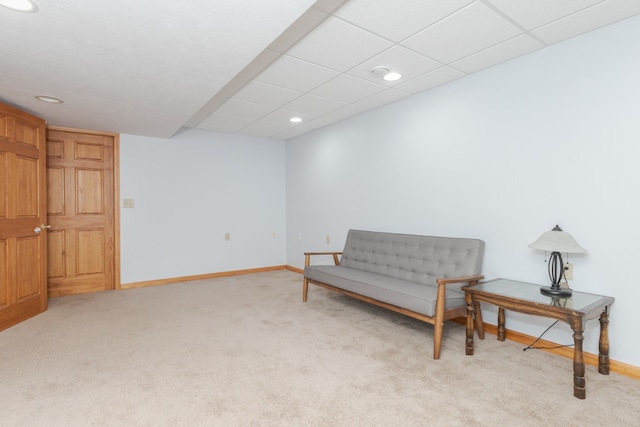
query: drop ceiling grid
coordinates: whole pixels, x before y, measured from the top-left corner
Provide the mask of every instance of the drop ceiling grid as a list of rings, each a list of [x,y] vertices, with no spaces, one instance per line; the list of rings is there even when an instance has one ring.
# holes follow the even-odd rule
[[[310,72],[307,86],[302,72],[289,80],[275,77],[278,73],[268,68],[256,78],[289,89],[294,88],[306,90],[306,95],[316,95],[325,102],[334,101],[371,109],[541,48],[547,45],[534,34],[527,31],[577,14],[607,0],[543,0],[547,7],[540,8],[533,0],[525,0],[521,9],[513,8],[513,2],[498,0],[474,1],[462,0],[444,3],[433,0],[412,1],[399,13],[397,6],[381,0],[372,1],[352,0],[336,12],[334,16],[321,24],[308,36],[289,50],[284,57],[274,63],[275,68],[287,61],[290,70],[307,68]],[[405,77],[402,81],[389,84],[376,79],[368,73],[375,65],[397,66]],[[294,100],[279,109],[284,114],[273,114],[251,124],[254,129],[276,117],[287,117],[301,111]],[[419,24],[421,13],[406,14],[407,9],[414,8],[422,12],[439,5],[438,13],[430,13],[430,20]],[[291,124],[287,130],[270,136],[294,135],[296,125],[302,131],[309,126]],[[386,89],[366,91],[364,81],[369,81],[377,85],[385,83]],[[311,122],[320,123],[322,111],[318,109],[312,112]],[[339,40],[356,40],[351,44],[346,42],[339,45]],[[380,53],[366,59],[367,55],[378,50]],[[317,86],[323,79],[318,73],[324,73],[325,82]],[[475,37],[465,37],[471,31]],[[395,85],[396,91],[387,93]],[[386,45],[381,40],[386,40],[391,43]],[[356,59],[362,60],[357,66]]]
[[[374,99],[386,99],[381,94],[385,89],[382,80],[371,77],[368,71],[376,65],[400,64],[398,71],[405,74],[403,91],[390,94],[387,99],[396,100],[448,80],[463,76],[464,72],[444,68],[431,75],[429,73],[442,67],[443,63],[415,51],[420,42],[415,40],[408,43],[414,50],[392,41],[383,42],[388,32],[367,28],[361,28],[343,20],[342,11],[365,3],[352,1],[323,23],[257,76],[255,80],[286,89],[301,90],[327,101],[351,104],[360,102],[359,106],[369,109],[385,104]],[[519,30],[482,3],[465,1],[447,3],[447,8],[440,10],[440,15],[430,14],[429,28],[437,24],[444,25],[449,33],[455,33],[470,23],[463,20],[470,15],[476,20],[479,12],[490,18],[484,28],[494,29],[500,22],[507,35],[492,35],[491,41],[479,43],[484,50],[520,34]],[[256,130],[262,122],[269,129],[273,129],[270,123],[272,119],[283,115],[268,115],[250,124],[247,129]],[[303,114],[302,110],[296,108],[295,100],[291,100],[287,106],[282,106],[278,109],[290,117],[296,113]],[[416,19],[413,25],[399,27],[411,29],[400,35],[391,35],[397,41],[408,35],[413,34],[426,24],[415,25]],[[458,42],[458,49],[471,54],[453,56],[457,60],[477,53],[478,47],[467,48]],[[445,42],[439,49],[446,51],[450,42]],[[429,2],[413,2],[425,8]],[[508,49],[506,55],[503,49],[502,56],[513,57]],[[405,84],[418,76],[423,77],[410,84]],[[407,14],[400,15],[398,21],[406,20]],[[479,68],[485,65],[476,61],[474,67]],[[352,43],[339,43],[343,40],[356,40]],[[380,54],[369,57],[367,56],[382,49]],[[387,83],[386,87],[394,87],[398,83]],[[478,37],[472,40],[478,46]],[[364,84],[368,79],[373,85]],[[378,2],[378,7],[387,3]],[[460,11],[465,11],[466,15],[461,15]],[[346,76],[337,72],[351,74]]]

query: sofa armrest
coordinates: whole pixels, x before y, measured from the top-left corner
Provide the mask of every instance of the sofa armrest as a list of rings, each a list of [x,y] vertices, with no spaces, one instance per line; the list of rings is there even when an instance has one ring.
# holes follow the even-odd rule
[[[484,275],[471,275],[469,276],[465,276],[453,278],[440,278],[436,279],[437,285],[445,285],[449,284],[458,283],[469,282],[470,286],[476,283],[480,280],[484,279]]]
[[[335,265],[339,265],[340,260],[339,262],[338,255],[342,255],[342,252],[306,252],[304,253],[305,257],[305,267],[310,265],[310,260],[311,256],[318,255],[329,255],[333,256],[333,258]]]
[[[481,280],[484,279],[484,275],[469,275],[471,276],[466,276],[454,278],[441,278],[435,279],[438,285],[438,289],[436,305],[436,324],[443,324],[444,320],[444,310],[446,294],[446,285],[448,284],[468,282],[469,287],[475,285]],[[484,339],[484,326],[483,324],[480,303],[476,301],[474,309],[474,318],[473,320],[480,339]]]

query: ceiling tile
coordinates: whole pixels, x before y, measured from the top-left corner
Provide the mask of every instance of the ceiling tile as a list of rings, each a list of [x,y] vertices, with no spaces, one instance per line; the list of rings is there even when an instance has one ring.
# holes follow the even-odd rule
[[[397,2],[386,0],[351,0],[336,13],[337,16],[358,26],[395,42],[399,42],[445,17],[466,5],[470,4],[473,0],[402,0],[401,8]]]
[[[235,132],[256,120],[248,117],[242,117],[217,113],[213,113],[199,124],[196,128],[226,132]]]
[[[412,93],[417,93],[426,90],[444,83],[464,76],[465,74],[448,66],[444,66],[429,73],[424,74],[405,83],[400,84],[395,88]]]
[[[544,26],[532,31],[533,34],[549,44],[558,42],[575,36],[599,27],[613,23],[633,15],[640,14],[640,0],[609,0],[605,2]]]
[[[254,81],[252,81],[235,94],[232,98],[242,101],[274,107],[279,107],[291,101],[301,95],[301,92],[291,90],[272,85]]]
[[[346,71],[392,45],[392,43],[341,20],[331,17],[321,24],[305,38],[291,48],[288,54],[297,58],[339,71]]]
[[[361,113],[367,110],[363,108],[349,105],[330,114],[299,125],[273,135],[272,138],[286,140],[323,127],[336,122]]]
[[[287,104],[282,107],[283,110],[316,116],[320,116],[344,106],[344,103],[308,94],[300,97]]]
[[[529,30],[554,21],[603,1],[604,0],[520,0],[516,1],[510,0],[486,0],[526,29]]]
[[[355,105],[371,109],[393,102],[411,95],[411,93],[406,92],[390,88],[386,90],[360,100],[354,103]]]
[[[306,61],[285,55],[278,60],[256,77],[257,81],[274,85],[302,92],[306,92],[311,90],[323,83],[337,76],[339,72],[310,63]]]
[[[466,73],[471,73],[511,59],[546,46],[534,38],[527,35],[522,35],[498,44],[472,55],[450,64],[453,67]]]
[[[284,131],[295,125],[288,123],[278,123],[264,120],[260,120],[249,125],[241,129],[239,133],[246,135],[269,137]]]
[[[344,111],[340,111],[340,116],[329,116],[321,117],[287,130],[274,135],[271,137],[278,139],[289,139],[320,128],[355,115],[362,113],[367,110],[356,109],[354,106],[347,106]]]
[[[476,2],[461,10],[403,42],[402,44],[431,58],[446,63],[454,61],[518,35],[521,31],[510,22],[482,3]]]
[[[434,70],[444,65],[415,52],[398,45],[396,45],[380,54],[351,69],[348,74],[386,86],[394,86],[398,84],[402,81],[406,81],[426,72]],[[402,73],[403,79],[393,82],[386,82],[382,78],[371,76],[370,70],[377,66],[388,66],[391,71]]]
[[[352,103],[366,97],[382,91],[387,88],[383,85],[372,83],[349,75],[343,74],[336,78],[322,85],[311,92],[311,94],[341,102],[348,104]]]
[[[299,113],[300,112],[294,112],[283,109],[279,109],[272,112],[255,123],[271,122],[275,124],[284,126],[287,128],[299,126],[302,123],[293,123],[289,121],[293,117],[298,117],[302,119],[304,123],[316,118],[312,115]]]
[[[314,120],[308,124],[313,125],[321,124],[322,126],[336,122],[362,113],[369,110],[363,107],[351,104],[329,113]]]
[[[216,113],[235,116],[250,118],[254,120],[261,118],[270,112],[273,108],[263,105],[241,101],[237,99],[231,99],[226,102],[216,110]]]
[[[272,138],[280,140],[287,140],[303,134],[311,131],[318,128],[317,127],[299,126],[299,127],[288,129],[282,132],[272,135],[271,139]]]

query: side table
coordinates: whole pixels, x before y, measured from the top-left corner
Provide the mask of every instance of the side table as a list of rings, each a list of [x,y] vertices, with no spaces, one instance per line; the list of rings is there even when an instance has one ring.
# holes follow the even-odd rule
[[[583,350],[583,334],[585,326],[587,320],[599,317],[600,325],[598,370],[600,374],[609,375],[609,369],[608,311],[610,305],[614,302],[614,298],[605,296],[573,291],[572,296],[563,298],[543,295],[539,292],[540,285],[504,279],[498,279],[480,283],[476,285],[463,287],[467,308],[466,337],[466,355],[474,355],[474,306],[480,302],[490,303],[499,307],[498,316],[498,340],[505,341],[505,309],[532,315],[542,316],[561,320],[569,324],[573,331],[574,347],[573,367],[574,375],[574,396],[581,399],[586,398],[585,385],[585,370]]]

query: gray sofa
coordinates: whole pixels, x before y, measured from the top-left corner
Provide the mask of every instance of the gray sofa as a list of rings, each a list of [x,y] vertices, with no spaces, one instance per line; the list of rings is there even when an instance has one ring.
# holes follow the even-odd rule
[[[465,316],[467,312],[462,286],[476,283],[483,278],[481,271],[484,249],[484,241],[475,239],[439,237],[356,230],[349,230],[343,252],[306,252],[303,285],[303,302],[307,301],[309,282],[412,317],[434,325],[434,358],[439,360],[444,320]],[[311,256],[331,255],[335,265],[311,265]],[[480,338],[485,338],[479,306],[474,309],[476,315],[475,322]]]

